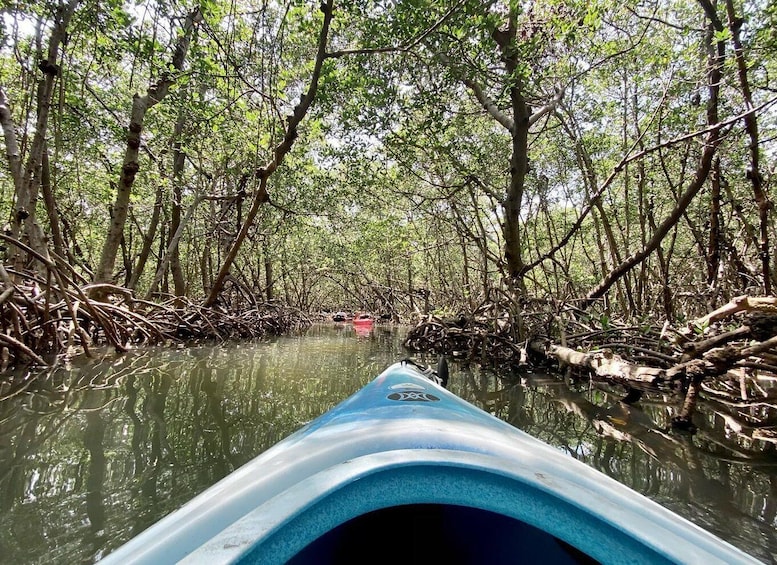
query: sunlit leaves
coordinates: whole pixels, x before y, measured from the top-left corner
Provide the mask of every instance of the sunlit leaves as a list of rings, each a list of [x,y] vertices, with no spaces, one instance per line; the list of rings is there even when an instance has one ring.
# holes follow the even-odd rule
[[[476,81],[499,112],[511,113],[511,88],[518,88],[535,113],[562,87],[567,88],[559,113],[549,113],[531,129],[525,211],[533,220],[526,248],[546,250],[561,235],[591,187],[582,182],[601,183],[626,154],[703,127],[707,94],[704,13],[696,3],[641,1],[619,3],[568,1],[342,0],[336,3],[329,52],[350,50],[352,54],[326,59],[309,119],[299,126],[294,150],[270,188],[271,201],[251,233],[255,245],[240,258],[248,265],[270,234],[289,244],[286,260],[300,255],[307,239],[315,248],[293,267],[301,278],[304,268],[362,265],[375,280],[396,275],[401,257],[409,257],[412,272],[423,272],[426,263],[446,263],[453,273],[463,261],[450,243],[463,237],[466,249],[486,241],[493,283],[497,280],[500,208],[509,181],[510,132],[492,118],[463,82]],[[138,193],[141,201],[162,185],[168,192],[174,144],[185,152],[185,168],[179,179],[187,196],[198,186],[213,199],[197,213],[194,246],[205,242],[226,223],[233,231],[238,207],[229,203],[242,185],[246,191],[242,213],[255,188],[254,172],[268,162],[309,79],[322,15],[317,1],[130,1],[81,2],[62,58],[63,80],[56,95],[51,143],[57,194],[77,228],[97,234],[105,220],[134,93],[142,94],[166,72],[177,79],[164,103],[153,107],[144,126]],[[633,252],[647,233],[628,227],[650,210],[658,221],[672,204],[700,149],[696,139],[645,157],[641,195],[635,191],[636,163],[604,195],[605,207],[622,234],[617,253]],[[38,48],[31,31],[37,18],[47,30],[55,2],[16,2],[4,12],[5,47],[0,47],[0,78],[9,94],[20,133],[34,131]],[[777,11],[770,3],[740,2],[745,55],[758,104],[774,93]],[[738,123],[729,130],[722,155],[732,195],[742,201],[743,217],[751,213]],[[198,4],[205,18],[194,35],[186,68],[178,74],[170,67],[171,51],[183,17]],[[563,256],[578,286],[589,280],[582,248],[601,243],[588,223]],[[725,68],[721,109],[729,117],[745,110],[731,60]],[[143,216],[126,234],[132,248],[146,227]],[[703,226],[706,202],[701,198],[689,219]],[[422,252],[421,238],[433,248],[438,242],[449,257]],[[774,122],[763,116],[764,139],[773,139]],[[579,161],[578,145],[592,161],[587,171]],[[713,39],[731,44],[730,32],[724,28]],[[687,253],[689,237],[680,232],[677,246]],[[514,67],[506,68],[505,55],[515,55]],[[214,263],[224,249],[210,247]],[[574,117],[574,133],[561,125]],[[273,258],[283,261],[276,239]],[[137,202],[138,209],[150,210],[151,202]],[[190,269],[196,274],[200,262],[192,258]]]

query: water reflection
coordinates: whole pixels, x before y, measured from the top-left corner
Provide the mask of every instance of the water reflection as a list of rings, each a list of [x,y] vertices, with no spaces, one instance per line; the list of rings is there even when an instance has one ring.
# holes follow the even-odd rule
[[[353,327],[355,333],[358,338],[368,338],[373,334],[373,330],[374,326],[371,324],[367,325],[361,324],[354,324]]]
[[[303,335],[264,343],[137,352],[50,371],[39,390],[23,392],[0,402],[0,559],[4,563],[94,562],[236,468],[360,388],[391,363],[408,355],[401,345],[403,332],[376,325],[365,335],[357,334],[352,325],[320,326]],[[686,516],[766,561],[774,561],[777,551],[774,526],[777,509],[777,456],[770,445],[741,445],[726,436],[723,420],[710,414],[694,437],[668,432],[671,399],[642,400],[636,407],[621,404],[617,395],[540,374],[500,380],[484,372],[464,370],[453,365],[450,386],[455,393]]]
[[[451,380],[458,394],[509,422],[666,506],[766,562],[777,562],[776,510],[777,458],[773,444],[743,446],[727,438],[720,418],[711,417],[701,422],[702,428],[694,435],[670,431],[669,424],[675,404],[666,399],[644,400],[634,407],[621,403],[618,395],[585,386],[580,390],[555,378],[532,375],[514,383],[468,374],[465,370]]]

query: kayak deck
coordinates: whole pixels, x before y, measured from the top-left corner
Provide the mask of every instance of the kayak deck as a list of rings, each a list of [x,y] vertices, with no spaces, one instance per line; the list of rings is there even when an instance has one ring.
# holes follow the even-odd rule
[[[250,462],[106,557],[107,563],[334,563],[360,560],[359,549],[368,543],[373,554],[404,562],[493,563],[523,562],[681,563],[756,563],[755,559],[610,478],[480,410],[426,379],[411,365],[396,363],[356,394]]]

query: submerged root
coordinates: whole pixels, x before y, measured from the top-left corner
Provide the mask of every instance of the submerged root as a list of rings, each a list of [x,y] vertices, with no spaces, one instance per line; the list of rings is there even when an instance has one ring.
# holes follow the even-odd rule
[[[449,319],[444,319],[431,315],[426,317],[409,332],[404,343],[405,347],[414,351],[431,351],[448,354],[456,358],[470,360],[487,366],[510,365],[518,366],[526,364],[526,348],[517,342],[517,332],[518,322],[515,318],[509,305],[505,303],[484,303],[469,316],[462,315]]]
[[[278,335],[306,328],[311,324],[310,319],[299,311],[277,303],[253,303],[250,308],[232,308],[221,306],[205,308],[182,297],[174,297],[160,304],[137,299],[131,290],[113,285],[99,285],[99,300],[91,297],[96,285],[79,285],[54,263],[47,263],[48,273],[45,278],[34,272],[19,272],[0,266],[0,371],[16,365],[47,365],[46,359],[64,352],[82,352],[89,356],[94,345],[109,345],[121,352],[134,345],[153,345],[175,342],[263,338],[268,335]]]
[[[770,297],[739,297],[720,308],[679,328],[649,323],[627,324],[576,309],[573,305],[538,301],[524,306],[520,316],[524,333],[520,335],[518,320],[509,306],[496,304],[481,308],[472,314],[446,320],[434,317],[425,318],[408,335],[405,345],[413,350],[429,350],[462,358],[488,366],[522,367],[529,359],[534,366],[553,363],[565,368],[571,376],[622,386],[626,390],[650,390],[680,395],[678,407],[671,423],[678,428],[694,430],[693,419],[698,403],[712,401],[727,406],[727,421],[746,421],[750,437],[776,443],[777,434],[769,433],[777,420],[777,299]]]

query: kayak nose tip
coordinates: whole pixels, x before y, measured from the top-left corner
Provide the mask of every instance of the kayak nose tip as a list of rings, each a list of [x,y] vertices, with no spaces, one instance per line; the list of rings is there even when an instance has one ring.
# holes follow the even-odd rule
[[[424,376],[445,388],[447,388],[449,377],[448,363],[446,358],[444,355],[440,355],[436,369],[434,369],[430,366],[423,366],[411,359],[402,359],[401,364],[411,365],[417,369]]]

